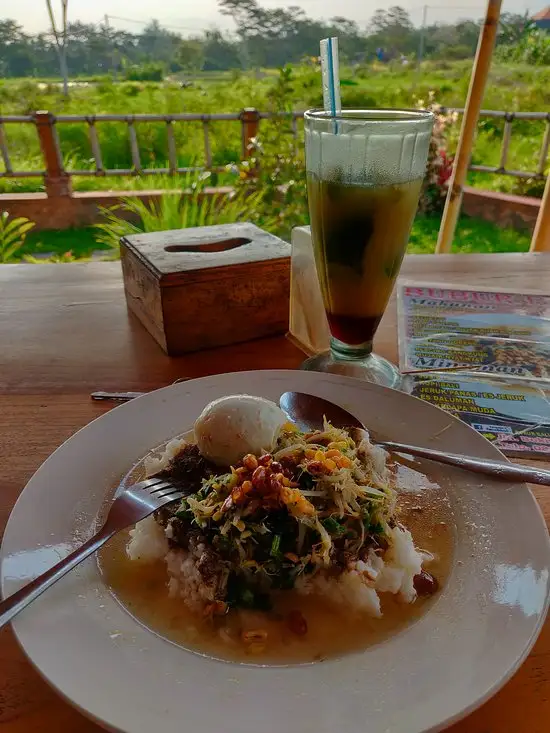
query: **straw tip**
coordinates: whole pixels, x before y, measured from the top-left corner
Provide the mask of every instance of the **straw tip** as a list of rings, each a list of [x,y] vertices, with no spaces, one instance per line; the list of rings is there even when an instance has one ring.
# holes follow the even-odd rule
[[[323,83],[323,97],[325,110],[329,111],[334,117],[341,109],[339,71],[338,51],[338,37],[330,37],[320,41],[321,61],[321,67]]]

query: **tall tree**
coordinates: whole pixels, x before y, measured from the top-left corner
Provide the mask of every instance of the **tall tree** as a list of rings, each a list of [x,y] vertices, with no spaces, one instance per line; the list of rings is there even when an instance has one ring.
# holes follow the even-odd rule
[[[528,33],[537,27],[527,11],[523,14],[505,12],[500,15],[498,41],[506,44],[512,44],[520,42]]]
[[[25,76],[33,72],[33,60],[29,37],[24,34],[23,29],[15,20],[0,20],[0,75],[5,76]]]
[[[377,48],[382,48],[386,58],[417,51],[420,30],[413,27],[407,11],[398,5],[375,11],[368,29],[359,28],[357,23],[338,15],[328,20],[318,20],[308,17],[302,8],[295,6],[264,7],[261,0],[218,0],[221,12],[232,17],[236,25],[236,33],[225,34],[213,28],[192,39],[185,39],[163,27],[158,21],[149,22],[139,34],[117,30],[108,24],[67,23],[68,0],[45,0],[52,30],[35,36],[28,34],[14,20],[0,20],[0,76],[55,76],[61,71],[66,92],[69,67],[72,75],[101,74],[118,67],[132,68],[140,79],[142,65],[153,65],[160,76],[166,66],[176,72],[182,68],[216,70],[255,67],[281,67],[319,54],[319,38],[338,35],[343,61],[362,62],[374,59]],[[474,54],[479,34],[479,24],[469,19],[456,22],[431,24],[424,32],[426,58],[469,58]],[[526,15],[504,13],[498,40],[502,47],[517,51],[502,58],[532,63],[543,63],[547,55],[530,43],[532,23]],[[533,41],[544,35],[535,34]]]
[[[195,38],[183,39],[176,54],[176,60],[184,71],[193,72],[202,70],[205,60],[205,44],[199,39]]]
[[[157,20],[152,20],[144,29],[138,38],[138,49],[145,57],[146,61],[160,61],[170,67],[173,63],[182,40],[181,36],[162,27]]]
[[[215,71],[229,69],[237,69],[241,67],[241,59],[239,53],[239,44],[227,38],[217,29],[214,29],[205,31],[204,46],[204,70]]]
[[[414,27],[406,10],[399,6],[392,6],[387,10],[381,9],[377,9],[371,19],[370,24],[371,33],[376,36],[379,44],[393,52],[407,53],[414,49],[415,43],[415,36]]]
[[[63,82],[63,94],[68,97],[68,77],[67,54],[67,40],[68,18],[68,0],[61,0],[61,23],[58,27],[52,5],[52,0],[46,0],[46,2],[51,28],[59,60],[60,69]]]

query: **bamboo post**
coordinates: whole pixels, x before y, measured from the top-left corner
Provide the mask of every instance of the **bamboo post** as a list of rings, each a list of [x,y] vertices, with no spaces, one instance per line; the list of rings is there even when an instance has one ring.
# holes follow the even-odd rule
[[[550,251],[550,174],[547,176],[545,188],[530,247],[530,252]]]
[[[436,248],[436,254],[450,252],[462,201],[463,189],[468,169],[484,92],[491,61],[498,25],[502,0],[488,0],[486,15],[483,27],[480,35],[472,72],[456,155],[448,191]]]

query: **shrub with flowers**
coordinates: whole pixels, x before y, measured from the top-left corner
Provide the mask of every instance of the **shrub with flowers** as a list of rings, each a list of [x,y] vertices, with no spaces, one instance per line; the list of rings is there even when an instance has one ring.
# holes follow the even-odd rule
[[[447,193],[449,182],[451,177],[454,158],[448,151],[448,135],[450,127],[455,124],[458,114],[445,112],[442,106],[433,101],[434,93],[430,92],[427,106],[420,99],[416,107],[430,110],[435,115],[435,120],[429,147],[426,175],[422,189],[419,204],[419,211],[423,213],[436,213],[442,211]]]
[[[257,196],[258,205],[251,218],[254,222],[285,238],[289,238],[292,227],[307,223],[308,219],[303,133],[296,138],[292,135],[291,111],[293,107],[295,76],[290,66],[280,70],[269,94],[271,111],[280,115],[269,122],[262,122],[261,135],[250,142],[249,150],[250,156],[238,165],[233,165],[229,168],[237,177],[235,186],[237,190],[254,191]],[[430,142],[426,174],[419,202],[419,211],[427,214],[440,212],[443,208],[453,165],[453,157],[448,150],[448,135],[457,117],[456,113],[447,113],[434,100],[434,93],[430,92],[427,103],[418,100],[417,107],[429,109],[436,116]]]
[[[248,158],[237,166],[230,166],[231,171],[238,174],[235,186],[236,190],[253,191],[257,197],[257,207],[250,217],[253,222],[285,239],[290,239],[292,227],[308,224],[308,216],[303,135],[292,127],[292,110],[294,105],[296,76],[291,65],[281,69],[272,84],[269,95],[269,111],[277,115],[271,120],[262,121],[261,134],[250,141]]]

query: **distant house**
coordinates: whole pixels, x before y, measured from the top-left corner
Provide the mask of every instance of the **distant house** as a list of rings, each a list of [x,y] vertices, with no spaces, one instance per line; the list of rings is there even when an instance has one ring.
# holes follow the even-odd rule
[[[544,9],[539,12],[532,17],[537,27],[541,29],[550,30],[550,5]]]

